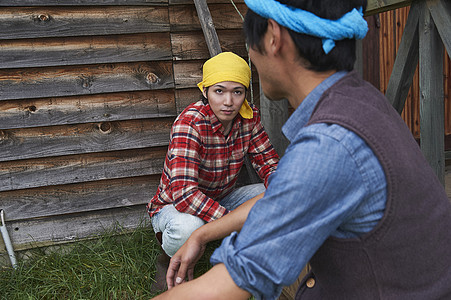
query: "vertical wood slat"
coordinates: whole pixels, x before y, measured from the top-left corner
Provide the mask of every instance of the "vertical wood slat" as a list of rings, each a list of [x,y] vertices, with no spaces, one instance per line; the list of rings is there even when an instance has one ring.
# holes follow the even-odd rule
[[[373,16],[365,17],[368,24],[369,30],[366,36],[363,40],[362,50],[363,58],[363,78],[378,88],[381,86],[380,81],[380,47],[380,43],[379,39],[381,27],[380,17],[378,14]]]
[[[445,134],[449,134],[451,131],[451,60],[444,53],[444,82],[445,80],[444,89],[444,93],[445,113]]]
[[[399,29],[402,20],[399,16],[403,16],[402,12],[397,14],[396,15],[394,20],[396,25],[394,34],[393,43],[394,49],[398,49],[391,73],[387,88],[386,95],[389,100],[398,112],[401,113],[404,107],[405,101],[411,85],[413,76],[415,71],[418,59],[418,21],[420,13],[420,7],[418,2],[415,2],[411,9],[406,23],[407,25],[403,33]],[[396,38],[402,35],[402,39]]]
[[[209,9],[205,0],[194,0],[194,2],[196,9],[207,45],[209,52],[212,57],[218,54],[222,51],[216,31],[213,22]]]
[[[451,29],[450,31],[451,25],[451,2],[448,0],[447,1],[443,0],[428,0],[427,5],[430,11],[436,25],[438,31],[445,46],[449,57],[451,58]]]
[[[420,18],[420,28],[419,32],[420,44],[420,126],[421,148],[423,153],[437,175],[440,181],[444,184],[444,169],[445,165],[444,144],[444,123],[443,82],[443,49],[441,40],[429,10],[425,5]]]

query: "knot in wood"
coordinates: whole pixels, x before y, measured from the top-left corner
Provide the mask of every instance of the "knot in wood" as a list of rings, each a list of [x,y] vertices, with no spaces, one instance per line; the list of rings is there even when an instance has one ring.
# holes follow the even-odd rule
[[[45,22],[46,21],[50,20],[50,16],[47,14],[39,14],[38,16],[38,20],[41,21]]]
[[[146,77],[146,78],[148,82],[148,83],[153,84],[158,82],[159,80],[158,76],[156,74],[152,73],[148,73]]]
[[[92,86],[93,82],[93,78],[90,76],[83,76],[85,75],[81,76],[81,85],[84,89],[88,89]]]
[[[0,131],[0,140],[6,140],[8,137],[7,133],[5,131],[1,130]]]
[[[27,106],[25,109],[30,112],[36,112],[37,109],[36,106],[32,105],[31,106]]]
[[[112,122],[101,122],[103,123],[99,123],[98,126],[99,131],[104,134],[108,134],[112,132],[113,127],[111,123]]]

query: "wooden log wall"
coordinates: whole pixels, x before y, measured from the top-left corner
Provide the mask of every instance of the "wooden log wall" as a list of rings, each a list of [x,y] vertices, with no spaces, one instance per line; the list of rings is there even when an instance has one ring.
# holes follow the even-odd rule
[[[365,77],[385,94],[393,67],[397,52],[406,23],[410,7],[404,7],[397,9],[384,12],[377,15],[367,17],[370,28],[370,39],[365,38],[365,41],[368,45],[367,50],[374,49],[368,53]],[[412,85],[410,89],[402,115],[403,118],[411,130],[412,134],[418,139],[420,138],[420,102],[419,79],[419,70],[417,66]],[[444,70],[443,75],[445,79],[444,84],[445,97],[444,101],[445,107],[445,133],[447,141],[451,139],[451,101],[450,97],[451,91],[451,60],[445,50],[444,52]],[[451,143],[448,141],[447,150],[451,150]],[[418,62],[411,62],[417,65]],[[378,46],[374,47],[377,42]]]
[[[64,242],[86,237],[118,224],[127,229],[135,227],[148,218],[145,206],[156,190],[160,178],[172,123],[177,114],[190,103],[199,99],[200,95],[196,85],[201,79],[201,65],[209,56],[193,2],[188,0],[1,0],[0,5],[0,106],[0,208],[5,211],[6,222],[15,250]],[[233,51],[246,58],[241,18],[229,0],[207,0],[224,51]],[[243,15],[247,11],[243,1],[234,1]],[[0,253],[7,251],[0,238]]]

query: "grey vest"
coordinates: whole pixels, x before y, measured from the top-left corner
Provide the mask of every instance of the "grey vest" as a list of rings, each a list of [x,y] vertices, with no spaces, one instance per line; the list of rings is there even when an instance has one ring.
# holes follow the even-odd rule
[[[406,125],[384,96],[370,84],[360,79],[355,72],[351,72],[340,80],[323,94],[316,107],[307,126],[314,123],[333,123],[338,124],[354,132],[364,139],[374,152],[383,167],[387,181],[387,205],[383,218],[373,230],[357,239],[341,239],[329,237],[314,255],[310,261],[312,272],[305,277],[296,295],[296,299],[441,299],[451,299],[451,204],[442,186],[425,159]]]

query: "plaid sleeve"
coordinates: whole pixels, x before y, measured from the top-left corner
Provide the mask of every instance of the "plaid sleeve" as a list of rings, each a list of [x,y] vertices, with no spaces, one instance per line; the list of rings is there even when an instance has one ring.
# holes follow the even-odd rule
[[[216,201],[210,198],[198,189],[198,173],[200,162],[199,152],[201,148],[202,140],[201,136],[193,124],[185,120],[175,122],[172,131],[171,142],[169,150],[169,167],[171,174],[171,180],[170,185],[175,207],[178,211],[191,214],[199,217],[207,222],[217,219],[229,212]]]
[[[252,131],[252,136],[250,141],[250,145],[248,151],[250,158],[255,169],[259,175],[264,181],[265,186],[267,187],[269,175],[271,175],[276,169],[279,161],[279,157],[271,143],[267,134],[261,122],[260,115],[257,110],[254,115],[256,119],[256,123]]]

